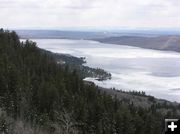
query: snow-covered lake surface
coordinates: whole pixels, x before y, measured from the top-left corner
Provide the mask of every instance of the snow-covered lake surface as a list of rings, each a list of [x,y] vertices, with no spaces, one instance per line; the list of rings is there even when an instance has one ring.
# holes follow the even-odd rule
[[[38,47],[58,53],[64,53],[79,57],[86,57],[87,66],[94,67],[98,67],[104,69],[112,74],[112,79],[101,82],[96,80],[92,78],[86,78],[86,80],[92,81],[96,83],[97,85],[108,88],[114,87],[118,89],[129,90],[133,90],[144,91],[148,94],[152,95],[156,97],[173,101],[177,101],[180,102],[180,53],[164,51],[160,51],[140,48],[127,46],[118,45],[110,44],[105,44],[93,41],[83,40],[76,40],[54,39],[31,39],[37,42]]]

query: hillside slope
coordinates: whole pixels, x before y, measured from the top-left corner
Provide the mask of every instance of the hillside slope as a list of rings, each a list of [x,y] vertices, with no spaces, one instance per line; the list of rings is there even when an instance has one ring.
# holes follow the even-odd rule
[[[74,71],[69,71],[68,67],[63,67],[51,56],[41,51],[34,42],[28,41],[21,43],[16,33],[14,32],[5,31],[1,28],[0,33],[0,133],[13,134],[93,134],[145,134],[159,134],[163,132],[164,128],[164,118],[178,118],[179,116],[178,110],[180,109],[180,105],[155,103],[148,107],[147,108],[136,106],[130,101],[124,99],[120,100],[116,95],[110,95],[105,91],[98,88],[93,84],[85,84],[74,69]],[[159,111],[159,109],[166,109],[166,112]],[[153,103],[153,98],[149,100]]]
[[[180,36],[170,35],[169,36],[165,36],[149,37],[132,36],[128,36],[112,37],[98,39],[93,39],[95,40],[104,43],[108,43],[122,45],[126,45],[139,47],[151,49],[164,50],[175,51],[180,52]]]

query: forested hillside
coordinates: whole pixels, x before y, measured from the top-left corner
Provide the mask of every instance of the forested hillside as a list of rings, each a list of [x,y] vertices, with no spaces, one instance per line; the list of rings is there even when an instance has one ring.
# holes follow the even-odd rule
[[[92,84],[85,84],[79,76],[76,71],[69,71],[68,67],[63,67],[57,63],[54,57],[42,52],[39,48],[36,47],[36,43],[27,40],[25,43],[21,43],[16,33],[14,32],[5,31],[1,28],[0,33],[0,133],[11,134],[161,134],[164,129],[164,118],[172,118],[178,117],[177,110],[180,108],[177,106],[167,107],[163,105],[153,105],[147,108],[137,107],[132,103],[124,100],[120,100],[116,97],[108,95],[106,92],[101,90]],[[160,107],[168,111],[163,113],[157,109]]]
[[[136,36],[123,36],[115,37],[99,38],[98,38],[94,40],[104,43],[109,43],[121,45],[125,45],[139,47],[145,48],[158,50],[175,51],[180,52],[180,36],[178,35],[163,35],[161,36],[150,37]]]

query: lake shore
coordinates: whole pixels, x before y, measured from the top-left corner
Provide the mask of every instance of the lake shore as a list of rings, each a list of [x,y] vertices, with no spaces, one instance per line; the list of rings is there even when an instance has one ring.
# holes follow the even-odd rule
[[[180,81],[180,71],[178,71],[180,67],[180,54],[175,52],[170,52],[154,50],[144,49],[139,48],[135,47],[116,45],[110,44],[105,44],[94,41],[81,40],[47,39],[36,39],[32,41],[37,42],[38,47],[57,53],[61,53],[68,54],[72,55],[76,57],[85,57],[87,62],[85,65],[94,68],[101,68],[106,71],[112,73],[112,79],[100,82],[101,81],[95,81],[101,84],[99,85],[96,83],[99,86],[103,85],[103,87],[109,88],[124,89],[131,90],[144,91],[149,94],[156,97],[166,99],[172,101],[180,101],[179,98],[180,91],[176,90],[172,91],[168,89],[176,89],[180,87],[180,83],[177,81]]]

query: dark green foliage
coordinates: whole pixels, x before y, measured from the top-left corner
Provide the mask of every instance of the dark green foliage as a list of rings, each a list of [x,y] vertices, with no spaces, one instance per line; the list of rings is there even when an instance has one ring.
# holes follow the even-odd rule
[[[157,106],[145,109],[139,107],[135,107],[131,104],[124,102],[112,97],[104,92],[100,91],[94,84],[85,84],[79,76],[76,70],[70,72],[68,66],[64,68],[55,61],[53,57],[45,53],[42,53],[40,49],[36,47],[35,42],[27,41],[24,43],[20,43],[17,35],[13,32],[11,32],[0,30],[0,106],[7,114],[7,116],[12,118],[15,120],[19,119],[24,121],[30,123],[32,127],[40,126],[44,128],[48,133],[73,134],[77,133],[82,134],[159,134],[163,131],[162,123],[165,117],[177,117],[176,109],[166,115],[157,112],[156,108]],[[5,119],[0,117],[0,131],[6,131],[6,126],[1,127],[4,122],[5,125]],[[149,99],[153,102],[153,97]]]
[[[91,77],[96,78],[100,81],[104,80],[111,79],[111,74],[102,69],[98,68],[92,68],[84,65],[85,62],[86,64],[85,57],[79,57],[81,58],[70,56],[72,55],[65,54],[61,54],[53,53],[49,51],[47,51],[43,49],[41,49],[41,52],[50,55],[48,56],[52,56],[57,62],[58,65],[59,63],[62,67],[69,66],[69,70],[71,71],[76,70],[78,74],[81,78]]]

